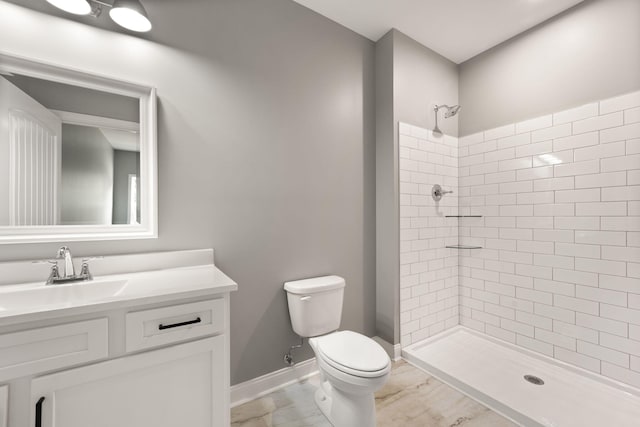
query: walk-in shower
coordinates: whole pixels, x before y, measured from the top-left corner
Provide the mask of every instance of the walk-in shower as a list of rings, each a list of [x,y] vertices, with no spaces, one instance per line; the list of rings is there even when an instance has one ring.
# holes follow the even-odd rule
[[[445,118],[449,118],[455,116],[459,111],[461,107],[460,105],[455,105],[451,106],[445,105],[434,105],[435,122],[435,126],[433,130],[434,134],[439,136],[442,135],[442,131],[438,128],[438,111],[443,108],[446,108]]]

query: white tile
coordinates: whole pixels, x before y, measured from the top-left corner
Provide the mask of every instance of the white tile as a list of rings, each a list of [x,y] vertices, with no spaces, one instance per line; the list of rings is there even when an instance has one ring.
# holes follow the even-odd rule
[[[521,193],[523,192],[517,194],[517,204],[525,204],[548,203],[554,203],[554,191],[546,191],[544,192],[531,192]]]
[[[640,169],[636,170],[631,170],[627,171],[627,184],[630,185],[640,185]]]
[[[523,133],[525,134],[514,135],[497,139],[497,149],[505,149],[530,144],[531,140],[531,133]]]
[[[535,333],[535,339],[542,341],[561,347],[574,351],[576,350],[576,341],[574,338],[563,335],[546,330],[538,328],[536,328]]]
[[[605,361],[624,367],[629,367],[629,355],[618,351],[587,342],[579,341],[577,343],[577,351],[582,354],[596,358],[600,360]]]
[[[636,310],[605,304],[600,304],[600,316],[605,318],[612,319],[628,323],[631,323],[636,325],[640,325],[640,310]]]
[[[626,264],[623,262],[603,260],[591,259],[577,257],[575,260],[575,269],[580,271],[613,275],[618,276],[622,276],[626,275]]]
[[[515,158],[516,156],[515,154],[516,152],[514,148],[505,149],[484,153],[484,161],[487,162],[498,161],[502,160]]]
[[[630,232],[634,231],[636,232],[640,232],[640,216],[627,216],[623,217],[601,217],[601,230],[625,231]]]
[[[516,179],[515,171],[504,171],[506,172],[501,172],[490,174],[486,174],[485,177],[484,182],[488,184],[497,183],[502,183],[511,181],[515,181]]]
[[[599,279],[598,274],[589,272],[577,271],[573,270],[557,269],[553,269],[553,279],[557,281],[566,282],[574,284],[593,286],[598,286]]]
[[[524,288],[516,288],[516,296],[517,298],[531,301],[539,303],[548,305],[552,305],[553,295],[550,293],[540,291]]]
[[[543,228],[548,229],[553,228],[554,217],[517,217],[517,228]]]
[[[547,115],[527,120],[515,124],[517,134],[521,133],[528,132],[543,128],[550,127],[553,125],[553,115]]]
[[[605,289],[613,290],[623,292],[628,292],[638,294],[640,293],[640,279],[636,278],[615,276],[603,274],[601,274],[599,281],[599,287]]]
[[[608,173],[604,173],[579,176],[575,178],[575,188],[596,188],[616,186],[623,186],[627,184],[626,179],[626,172],[610,172]]]
[[[616,141],[620,141],[632,139],[636,138],[640,138],[640,123],[635,123],[626,125],[609,129],[603,130],[600,133],[600,142],[604,144]]]
[[[551,330],[553,326],[553,320],[547,317],[539,316],[531,313],[520,311],[516,311],[516,319],[518,322],[533,326],[537,328],[541,328]]]
[[[534,327],[526,324],[502,318],[500,321],[500,327],[507,330],[514,332],[518,334],[526,335],[532,337],[534,336]]]
[[[522,169],[516,171],[516,178],[518,181],[538,179],[551,178],[554,176],[554,171],[552,166],[547,166],[545,167],[541,167]]]
[[[536,303],[534,305],[534,313],[541,316],[569,323],[575,323],[576,315],[575,311],[553,306]]]
[[[556,358],[563,361],[580,367],[594,372],[599,373],[600,371],[600,360],[595,358],[574,352],[566,349],[560,348],[555,348],[554,354]]]
[[[523,157],[525,158],[520,158],[508,160],[504,160],[499,162],[499,171],[507,171],[519,169],[532,168],[532,161],[531,157]]]
[[[640,260],[640,248],[636,247],[617,246],[602,246],[602,259],[609,259],[621,261],[634,262]],[[640,285],[639,283],[638,293],[640,293]]]
[[[591,203],[576,203],[576,216],[627,216],[627,202],[593,202]]]
[[[601,172],[610,172],[617,171],[638,169],[640,164],[640,154],[634,154],[620,157],[616,157],[608,158],[600,160],[601,164]]]
[[[515,148],[516,157],[520,157],[550,153],[553,151],[553,141],[544,141],[542,142],[536,143],[519,146]]]
[[[625,110],[624,115],[624,123],[627,124],[640,122],[640,107],[635,107],[637,108],[633,108]]]
[[[574,236],[575,234],[573,230],[569,230],[555,229],[551,230],[541,229],[535,229],[534,232],[534,240],[550,242],[561,242],[570,243],[574,242]],[[555,218],[554,221],[558,219],[559,218]]]
[[[632,371],[616,365],[602,361],[601,371],[603,375],[613,378],[634,386],[640,389],[640,373]]]
[[[487,152],[496,150],[497,148],[497,144],[496,140],[492,140],[485,142],[471,145],[468,147],[469,153],[469,154],[473,155]]]
[[[578,298],[571,297],[562,295],[553,295],[553,304],[555,307],[559,307],[567,309],[578,312],[594,315],[599,315],[599,303],[594,301],[590,301]]]
[[[531,141],[536,142],[559,138],[565,137],[571,135],[572,131],[572,124],[569,123],[538,130],[531,133]]]
[[[542,191],[559,190],[574,189],[574,177],[562,177],[560,178],[552,178],[536,180],[534,182],[534,191]]]
[[[600,102],[600,114],[606,114],[611,112],[624,110],[626,109],[640,106],[640,91],[626,94],[616,97],[601,101]]]
[[[605,333],[600,333],[600,345],[612,349],[617,350],[624,353],[631,354],[636,356],[640,356],[640,342]]]
[[[555,201],[558,203],[564,203],[587,202],[600,202],[600,188],[595,188],[593,189],[565,190],[555,191]]]
[[[556,242],[555,245],[555,254],[559,255],[572,256],[577,256],[585,258],[593,258],[600,259],[600,244],[580,244],[564,243]]]
[[[575,232],[575,242],[580,244],[593,245],[609,245],[626,246],[626,233],[617,231],[587,231],[579,230]],[[583,256],[579,253],[576,253],[575,256]],[[591,256],[591,258],[596,258],[598,257]]]
[[[532,158],[532,166],[534,167],[572,163],[574,160],[574,154],[573,150],[564,150],[550,153],[535,155]]]
[[[556,229],[567,229],[590,230],[600,230],[600,217],[592,216],[594,217],[558,217],[554,218],[554,224]]]
[[[574,258],[572,257],[554,255],[538,254],[534,254],[534,264],[536,265],[566,269],[574,269]]]
[[[573,122],[573,134],[578,134],[620,126],[623,124],[623,112],[618,112],[616,113],[608,114]]]
[[[515,125],[513,124],[503,126],[484,131],[484,140],[488,140],[501,138],[516,134],[515,133]]]
[[[563,204],[538,204],[534,206],[534,216],[573,216],[575,212],[574,211],[574,204],[570,203]]]
[[[617,142],[599,145],[574,150],[574,159],[576,162],[588,160],[622,156],[626,154],[626,142],[624,141]]]
[[[596,130],[592,132],[586,133],[555,139],[553,142],[553,151],[560,151],[596,145],[599,144],[599,134]]]
[[[627,324],[622,322],[582,313],[576,313],[575,320],[575,325],[610,333],[620,336],[626,337],[628,329]]]
[[[626,153],[627,155],[638,154],[640,153],[640,138],[635,138],[637,139],[631,139],[626,141]]]
[[[576,288],[576,297],[578,298],[615,305],[626,306],[627,304],[627,293],[586,286],[578,286]]]
[[[614,187],[608,188],[602,191],[602,201],[617,201],[636,200],[640,200],[640,186],[623,186],[619,187]]]
[[[575,325],[562,322],[557,320],[553,320],[553,330],[558,333],[575,338],[579,339],[583,341],[594,343],[598,343],[599,338],[599,334],[596,330]]]
[[[600,172],[600,160],[589,160],[587,161],[570,163],[568,164],[560,164],[554,166],[554,177],[560,177],[593,174]]]

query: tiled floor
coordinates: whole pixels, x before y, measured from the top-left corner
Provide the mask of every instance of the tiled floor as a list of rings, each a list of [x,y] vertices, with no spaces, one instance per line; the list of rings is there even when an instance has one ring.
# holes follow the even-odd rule
[[[388,383],[376,394],[377,422],[378,427],[512,427],[516,425],[487,408],[404,361],[395,363]],[[231,418],[233,427],[331,427],[315,404],[313,396],[318,379],[316,377],[308,381],[287,387],[264,397],[237,407],[232,410]]]

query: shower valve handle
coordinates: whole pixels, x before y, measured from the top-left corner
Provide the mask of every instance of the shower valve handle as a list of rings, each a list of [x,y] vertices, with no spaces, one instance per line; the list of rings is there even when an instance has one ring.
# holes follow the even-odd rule
[[[432,195],[433,199],[437,202],[441,200],[444,194],[453,193],[453,191],[447,191],[443,190],[441,186],[439,184],[435,184],[432,189]]]

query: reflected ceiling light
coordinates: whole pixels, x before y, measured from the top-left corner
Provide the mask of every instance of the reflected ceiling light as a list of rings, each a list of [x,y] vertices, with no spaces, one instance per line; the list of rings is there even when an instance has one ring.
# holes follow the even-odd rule
[[[46,0],[47,2],[60,9],[73,14],[80,15],[86,15],[90,14],[92,9],[90,3],[86,0]]]
[[[115,0],[114,4],[109,12],[111,19],[119,25],[127,29],[138,32],[147,32],[151,30],[152,25],[142,4],[137,0]]]
[[[114,0],[111,4],[100,0],[45,0],[49,3],[67,12],[78,15],[90,15],[97,19],[100,15],[104,7],[110,8],[109,15],[114,22],[122,27],[135,32],[147,32],[151,30],[152,26],[146,11],[139,0]]]

